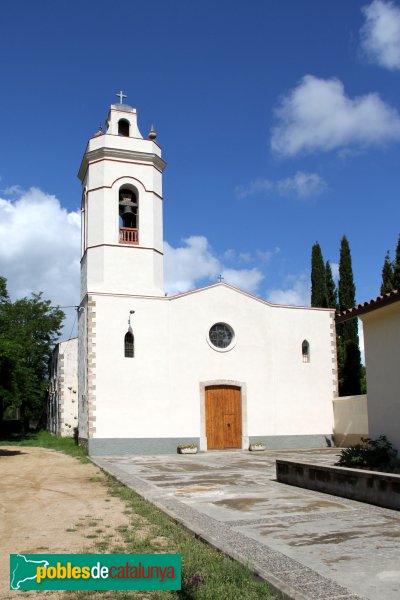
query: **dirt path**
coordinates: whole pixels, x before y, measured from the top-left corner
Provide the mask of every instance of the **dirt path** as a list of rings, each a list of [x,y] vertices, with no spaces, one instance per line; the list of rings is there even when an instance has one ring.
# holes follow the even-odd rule
[[[129,518],[124,512],[126,508],[124,503],[118,498],[108,495],[106,486],[101,483],[105,476],[93,464],[81,462],[60,452],[34,447],[0,447],[0,599],[38,597],[36,592],[9,592],[9,553],[63,553],[100,552],[95,545],[104,538],[118,545],[121,541],[117,528],[127,524]],[[64,593],[42,592],[39,597],[58,598]]]

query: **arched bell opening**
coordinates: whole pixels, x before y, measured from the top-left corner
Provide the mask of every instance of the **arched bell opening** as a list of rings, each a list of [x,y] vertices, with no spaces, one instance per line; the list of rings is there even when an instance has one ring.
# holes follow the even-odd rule
[[[118,122],[118,135],[120,136],[129,137],[130,131],[130,126],[129,122],[125,119],[120,119]]]
[[[138,244],[138,199],[136,193],[132,190],[128,188],[122,188],[119,192],[119,219],[120,239],[120,243],[133,244]]]

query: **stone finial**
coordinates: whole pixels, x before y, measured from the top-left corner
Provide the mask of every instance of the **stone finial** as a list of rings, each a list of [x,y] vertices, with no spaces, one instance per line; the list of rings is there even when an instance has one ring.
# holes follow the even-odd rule
[[[154,129],[154,127],[152,124],[151,127],[150,131],[148,135],[148,139],[152,140],[152,141],[156,139],[157,135]]]
[[[99,123],[99,126],[98,130],[94,136],[95,137],[97,137],[103,135],[102,127],[102,123]]]

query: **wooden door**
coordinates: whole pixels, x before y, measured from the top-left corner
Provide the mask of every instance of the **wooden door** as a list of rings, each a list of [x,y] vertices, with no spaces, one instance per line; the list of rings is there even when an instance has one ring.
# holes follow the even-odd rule
[[[216,385],[207,387],[205,391],[206,427],[207,445],[208,449],[216,449],[241,448],[242,442],[241,389],[233,386]]]

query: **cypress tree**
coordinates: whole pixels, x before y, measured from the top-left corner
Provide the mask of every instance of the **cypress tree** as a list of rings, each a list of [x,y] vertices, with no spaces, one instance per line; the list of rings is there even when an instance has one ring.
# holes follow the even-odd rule
[[[339,269],[339,284],[338,288],[339,302],[339,310],[342,311],[355,306],[355,288],[353,276],[351,256],[349,244],[347,239],[344,235],[341,241]],[[359,345],[357,320],[352,319],[342,324],[342,331],[341,335],[343,342],[353,341],[358,345]]]
[[[396,253],[394,262],[393,275],[393,289],[397,290],[400,289],[400,235],[399,237],[396,249]]]
[[[384,264],[382,270],[382,282],[381,286],[380,293],[383,294],[390,292],[394,290],[394,269],[392,264],[390,260],[390,255],[388,250],[385,257]]]
[[[327,308],[333,308],[338,309],[337,293],[337,289],[333,279],[331,266],[329,261],[327,261],[325,267],[326,278],[327,298]]]
[[[357,319],[353,318],[337,327],[338,347],[339,395],[351,395],[360,393],[361,367],[361,358],[359,348],[358,325]],[[339,271],[339,284],[338,288],[339,304],[339,310],[341,311],[355,306],[355,288],[352,267],[350,248],[347,238],[344,235],[341,241]]]
[[[319,243],[317,242],[312,246],[311,269],[311,306],[316,307],[327,307],[327,291],[325,267],[321,249]]]
[[[356,395],[361,393],[361,388],[362,370],[360,350],[358,344],[350,340],[345,343],[344,350],[343,379],[341,389],[341,395],[343,396]]]

